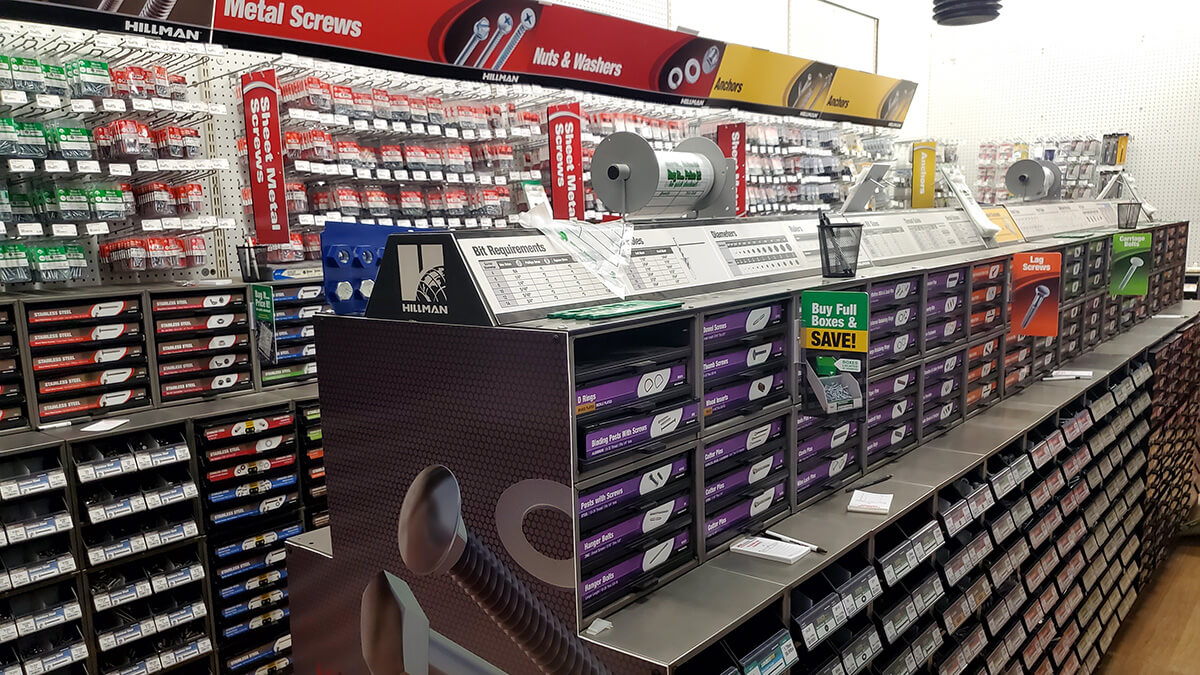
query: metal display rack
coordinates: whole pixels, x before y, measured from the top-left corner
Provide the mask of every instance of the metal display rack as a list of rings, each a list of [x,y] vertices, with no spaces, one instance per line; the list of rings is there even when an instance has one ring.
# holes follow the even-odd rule
[[[561,639],[604,665],[579,666],[571,672],[747,672],[750,654],[786,643],[775,634],[790,630],[803,670],[833,673],[934,671],[946,673],[1095,667],[1147,575],[1141,521],[1155,506],[1145,499],[1150,390],[1177,374],[1150,371],[1148,350],[1196,317],[1200,307],[1181,302],[1185,223],[1151,227],[1159,251],[1148,296],[1113,300],[1107,296],[1110,230],[931,258],[923,263],[876,264],[849,281],[771,279],[701,294],[679,293],[680,308],[607,320],[567,320],[498,313],[505,297],[479,299],[478,311],[448,320],[482,326],[438,325],[447,318],[399,321],[329,317],[322,332],[324,425],[337,556],[313,543],[305,573],[342,577],[350,591],[303,598],[323,616],[356,614],[360,590],[385,570],[397,599],[409,587],[436,630],[503,670],[529,669],[537,646],[508,630],[528,657],[488,642],[479,609],[504,617],[491,595],[475,593],[466,568],[437,577],[407,544],[404,521],[424,490],[451,480],[473,540],[521,577],[521,583],[580,640]],[[892,361],[871,363],[865,409],[815,420],[804,415],[798,393],[799,293],[810,289],[863,291],[885,300],[872,305],[872,318],[888,319],[870,341],[892,342]],[[1096,272],[1083,276],[1064,264],[1063,288],[1082,278],[1081,289],[1062,304],[1059,339],[1012,336],[1008,332],[1009,258],[1014,251],[1056,252]],[[732,538],[767,528],[828,548],[790,567],[724,552]],[[545,487],[533,504],[568,516],[524,531],[527,546],[559,552],[558,565],[526,550],[506,514],[530,475]],[[461,234],[443,237],[447,289],[487,285],[474,268],[470,253],[488,248],[489,235]],[[615,403],[620,414],[593,412],[591,392],[623,379],[652,376],[670,384],[635,404]],[[891,473],[875,490],[895,496],[886,517],[846,513],[843,486]],[[753,349],[771,344],[767,359],[713,382],[704,366],[729,347]],[[341,652],[311,632],[313,649],[296,660],[359,667],[360,654]],[[995,588],[1021,587],[1040,615],[998,611]],[[413,320],[420,305],[395,304],[377,282],[375,315]],[[642,536],[612,535],[625,518],[650,515],[667,524]],[[1037,382],[1058,365],[1093,372],[1090,380]],[[645,571],[610,591],[621,574],[630,552]],[[430,235],[399,235],[391,244],[433,246]],[[909,308],[916,317],[898,328],[882,313]],[[743,468],[755,477],[748,487],[725,487]],[[757,398],[730,399],[742,384],[760,388]],[[403,343],[403,356],[363,358]],[[379,280],[405,278],[385,261]],[[400,559],[395,558],[396,532],[392,512],[400,513]],[[647,442],[639,430],[662,424],[662,432]],[[583,633],[601,617],[612,627]],[[731,447],[745,459],[722,462]],[[371,447],[372,461],[354,454]]]

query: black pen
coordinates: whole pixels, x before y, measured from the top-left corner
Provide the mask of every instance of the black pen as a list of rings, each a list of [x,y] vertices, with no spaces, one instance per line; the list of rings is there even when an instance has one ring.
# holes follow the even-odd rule
[[[806,547],[810,549],[811,551],[819,554],[823,554],[827,553],[827,550],[819,546],[780,534],[769,529],[764,531],[765,535],[772,537],[784,542]]]
[[[849,487],[845,491],[845,493],[850,493],[857,490],[873,486],[893,478],[893,474],[889,474],[862,485]]]

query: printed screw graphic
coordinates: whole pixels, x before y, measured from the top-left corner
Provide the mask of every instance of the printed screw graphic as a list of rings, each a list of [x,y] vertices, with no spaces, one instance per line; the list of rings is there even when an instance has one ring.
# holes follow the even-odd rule
[[[1024,316],[1021,326],[1022,330],[1026,328],[1035,316],[1042,303],[1050,294],[1050,289],[1044,285],[1038,285],[1035,289],[1035,297],[1029,308]]]
[[[569,629],[550,612],[495,554],[466,529],[461,516],[461,494],[458,482],[450,470],[439,464],[426,468],[414,479],[404,498],[398,522],[398,542],[401,556],[406,566],[420,576],[449,573],[545,674],[606,675],[608,671]]]
[[[487,38],[490,32],[490,23],[486,17],[483,17],[478,20],[474,26],[474,31],[471,39],[467,42],[454,62],[454,65],[463,65],[469,55],[476,47],[480,43]]]
[[[1144,265],[1144,260],[1140,257],[1133,257],[1130,261],[1128,270],[1117,290],[1123,290],[1131,281],[1137,269]]]
[[[177,0],[147,0],[145,4],[140,11],[139,16],[145,18],[164,20],[168,18],[175,5]]]
[[[96,10],[110,12],[115,12],[120,8],[123,3],[123,0],[101,0]]]
[[[502,13],[497,19],[496,26],[496,30],[480,55],[473,64],[473,67],[478,68],[482,67],[495,49],[502,37],[512,31],[514,26],[514,21],[510,14],[506,13]]]
[[[525,33],[536,25],[536,14],[532,9],[527,8],[522,11],[520,24],[513,35],[509,40],[505,47],[498,56],[492,67],[493,70],[500,70],[503,66]]]

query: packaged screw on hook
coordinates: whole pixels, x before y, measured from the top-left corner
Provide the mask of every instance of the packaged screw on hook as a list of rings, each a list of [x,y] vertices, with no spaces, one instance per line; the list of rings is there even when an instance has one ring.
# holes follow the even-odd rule
[[[44,93],[52,95],[63,96],[67,96],[69,93],[68,81],[65,69],[61,66],[52,64],[43,63],[41,66],[44,82]]]
[[[0,55],[0,89],[13,89],[13,82],[11,68],[11,58],[5,55]]]
[[[71,95],[75,97],[111,97],[113,93],[113,83],[107,62],[82,59],[77,59],[66,64],[67,75],[71,90]]]
[[[25,245],[17,242],[2,242],[0,246],[0,283],[23,283],[32,281],[32,273],[29,262],[27,249]]]
[[[32,93],[44,93],[45,81],[40,62],[37,58],[26,56],[19,57],[15,56],[10,59],[10,65],[14,89],[20,90]]]

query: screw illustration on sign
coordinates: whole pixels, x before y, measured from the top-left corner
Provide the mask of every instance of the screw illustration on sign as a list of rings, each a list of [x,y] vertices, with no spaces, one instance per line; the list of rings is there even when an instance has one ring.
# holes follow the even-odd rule
[[[1152,234],[1148,232],[1120,233],[1113,235],[1112,256],[1110,275],[1110,294],[1114,296],[1131,296],[1146,295],[1149,290],[1149,279],[1152,263]]]
[[[804,368],[802,406],[807,414],[827,414],[857,409],[863,407],[867,373],[866,356],[868,348],[869,296],[864,292],[804,291],[801,296],[802,314],[802,343]]]
[[[1048,336],[1057,336],[1059,331],[1059,311],[1061,284],[1061,253],[1015,253],[1012,265],[1012,299],[1010,329],[1011,335]]]

